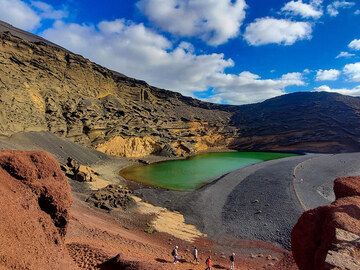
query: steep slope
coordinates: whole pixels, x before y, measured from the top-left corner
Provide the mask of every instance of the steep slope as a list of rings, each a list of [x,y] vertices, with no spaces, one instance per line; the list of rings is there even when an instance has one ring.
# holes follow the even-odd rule
[[[239,138],[237,142],[237,148],[253,149],[296,150],[322,152],[357,151],[360,150],[360,98],[322,92],[300,92],[270,99],[261,103],[242,106],[236,111],[232,118],[232,125],[239,127]]]
[[[320,152],[359,151],[360,147],[360,119],[359,115],[360,99],[336,94],[324,93],[298,93],[277,97],[261,103],[242,106],[218,105],[204,102],[169,91],[153,87],[144,82],[107,69],[41,38],[0,22],[0,134],[8,136],[21,131],[50,131],[55,134],[111,154],[121,156],[138,157],[153,154],[186,156],[201,151],[228,149],[257,150],[294,150]]]
[[[139,156],[159,151],[167,145],[167,152],[185,155],[198,150],[205,150],[209,147],[228,144],[226,138],[234,137],[235,129],[227,126],[231,115],[229,111],[230,107],[211,104],[184,97],[179,94],[152,87],[145,83],[111,71],[93,63],[86,59],[39,39],[4,24],[0,31],[0,92],[1,96],[0,111],[0,133],[7,135],[22,131],[43,131],[48,130],[60,136],[65,136],[83,144],[95,146],[103,142],[101,149],[105,151],[109,149],[119,155]],[[111,149],[118,146],[120,140],[125,149],[137,144],[142,148],[147,145],[146,152],[137,154],[136,150],[124,152],[121,147],[117,150]],[[108,140],[116,136],[121,137],[114,146],[111,141],[107,144]],[[130,137],[140,139],[136,141],[128,141]]]

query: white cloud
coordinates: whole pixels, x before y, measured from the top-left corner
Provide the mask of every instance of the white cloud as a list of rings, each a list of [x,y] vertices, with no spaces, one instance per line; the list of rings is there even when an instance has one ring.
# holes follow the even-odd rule
[[[266,17],[264,18],[258,19],[254,22],[248,25],[245,31],[244,37],[249,44],[257,46],[274,43],[277,44],[287,45],[291,45],[300,40],[311,39],[312,29],[312,25],[307,22],[297,22],[289,20]]]
[[[356,15],[360,15],[360,9],[359,9],[355,11],[354,14]]]
[[[40,1],[31,1],[31,5],[38,11],[41,18],[46,19],[51,19],[58,20],[67,17],[68,15],[67,11],[63,10],[57,10],[55,9],[50,5],[44,2]]]
[[[196,91],[205,91],[210,88],[214,88],[214,95],[211,100],[239,104],[260,101],[270,97],[285,93],[286,87],[304,84],[300,73],[288,73],[277,79],[262,79],[257,75],[247,72],[243,72],[239,74],[226,74],[225,69],[234,65],[232,59],[225,59],[223,54],[196,54],[192,45],[184,42],[174,47],[170,41],[162,36],[150,30],[143,25],[126,22],[121,20],[105,21],[96,26],[73,24],[68,24],[57,22],[53,28],[47,30],[43,33],[44,37],[74,52],[84,55],[94,61],[107,67],[133,77],[145,80],[149,83],[156,86],[177,91],[192,97]]]
[[[0,0],[0,19],[13,25],[24,30],[30,31],[36,29],[40,24],[41,18],[29,5],[22,1],[18,0]]]
[[[355,56],[356,55],[348,52],[346,52],[343,51],[339,53],[336,57],[336,59],[341,58],[350,58]]]
[[[246,5],[245,0],[192,0],[140,0],[137,4],[139,8],[149,19],[152,22],[162,29],[173,34],[188,37],[199,37],[204,41],[211,45],[219,45],[224,43],[229,39],[237,36],[245,16]]]
[[[337,93],[345,95],[356,96],[360,96],[360,86],[357,86],[351,89],[345,88],[337,88],[339,89],[330,88],[330,87],[326,85],[322,85],[322,86],[315,88],[314,91],[319,92],[325,91],[326,92]]]
[[[343,70],[344,74],[347,76],[350,81],[356,82],[360,82],[360,62],[356,62],[358,63],[354,63],[345,65],[344,69]]]
[[[327,6],[327,11],[329,15],[334,17],[338,15],[340,9],[350,8],[354,6],[355,4],[354,2],[344,1],[335,1],[333,2]]]
[[[349,43],[348,47],[355,50],[360,50],[360,39],[355,39]]]
[[[67,16],[67,12],[63,10],[56,10],[50,5],[44,2],[40,1],[32,1],[29,5],[27,2],[20,0],[0,0],[0,20],[2,20],[13,25],[14,26],[27,31],[33,31],[37,29],[41,24],[42,20],[46,19],[50,19],[54,20],[61,19]]]
[[[257,75],[247,71],[245,71],[238,75],[230,74],[218,74],[212,78],[212,83],[216,88],[214,95],[204,100],[213,102],[233,104],[240,104],[260,102],[266,99],[281,95],[286,93],[285,90],[287,86],[300,86],[305,85],[301,73],[289,73],[284,75],[277,79],[262,79]]]
[[[120,72],[123,72],[130,76],[143,79],[156,86],[180,91],[185,94],[190,95],[192,90],[197,89],[207,89],[207,78],[212,74],[221,73],[225,68],[234,65],[231,59],[226,60],[222,54],[197,55],[192,53],[192,47],[187,43],[182,43],[178,46],[174,48],[169,40],[162,36],[146,28],[141,24],[126,23],[122,20],[100,22],[99,26],[90,26],[75,24],[56,23],[54,28],[46,30],[43,34],[44,37],[69,49],[75,52],[83,55],[98,63]]]
[[[338,79],[341,73],[339,70],[333,69],[329,69],[331,70],[318,70],[316,76],[316,81],[334,81]]]
[[[292,15],[299,15],[304,18],[312,18],[316,19],[320,18],[323,14],[323,13],[320,7],[321,1],[319,2],[312,2],[308,4],[302,2],[302,0],[294,1],[294,0],[285,4],[285,6],[280,10],[286,13],[288,13]]]

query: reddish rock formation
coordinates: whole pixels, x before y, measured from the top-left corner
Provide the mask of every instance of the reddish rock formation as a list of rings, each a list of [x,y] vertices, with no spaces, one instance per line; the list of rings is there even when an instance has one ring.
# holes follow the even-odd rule
[[[334,189],[337,200],[329,206],[320,207],[306,212],[302,215],[292,232],[292,249],[295,260],[301,270],[344,269],[360,269],[360,265],[356,257],[360,255],[360,247],[358,241],[360,233],[360,194],[359,190],[360,184],[360,177],[349,177],[345,178],[340,178],[336,180]],[[346,261],[347,265],[342,265]]]
[[[0,269],[77,269],[69,255],[63,240],[68,222],[69,211],[72,201],[69,185],[58,164],[49,154],[42,152],[4,151],[0,153],[0,203],[3,207],[0,207]]]
[[[337,199],[345,197],[358,196],[360,196],[360,176],[356,176],[358,177],[344,177],[336,179],[334,183],[334,188],[335,194]]]

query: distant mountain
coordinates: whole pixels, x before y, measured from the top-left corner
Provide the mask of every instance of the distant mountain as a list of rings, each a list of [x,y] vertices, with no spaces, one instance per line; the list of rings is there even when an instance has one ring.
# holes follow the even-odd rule
[[[46,40],[13,27],[0,21],[0,135],[10,135],[18,132],[37,131],[47,131],[108,153],[123,156],[139,157],[149,154],[174,155],[187,155],[202,151],[227,149],[252,150],[294,150],[323,152],[356,151],[360,150],[359,133],[359,117],[360,99],[336,94],[324,93],[298,93],[277,97],[258,104],[238,106],[217,105],[182,96],[181,94],[153,87],[144,82],[107,69]]]
[[[240,135],[237,144],[238,148],[254,149],[258,150],[263,149],[286,150],[292,149],[297,150],[323,152],[352,151],[356,151],[360,150],[360,98],[325,92],[300,92],[277,97],[267,100],[261,103],[242,106],[236,111],[232,117],[231,124],[237,127]]]

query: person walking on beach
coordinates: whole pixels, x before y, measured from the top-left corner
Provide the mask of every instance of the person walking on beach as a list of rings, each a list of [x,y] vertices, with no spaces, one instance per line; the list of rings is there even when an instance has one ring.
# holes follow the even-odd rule
[[[230,262],[230,270],[235,270],[235,253],[232,253],[232,256],[231,254],[229,258]]]
[[[205,263],[207,268],[204,270],[211,270],[212,264],[211,256],[210,256],[206,259]]]
[[[172,252],[171,255],[172,255],[174,260],[173,261],[174,264],[178,263],[180,258],[178,252],[178,246],[175,246],[175,247]]]
[[[198,264],[199,263],[198,256],[198,251],[196,247],[195,246],[192,253],[193,257],[193,262],[196,262]]]

